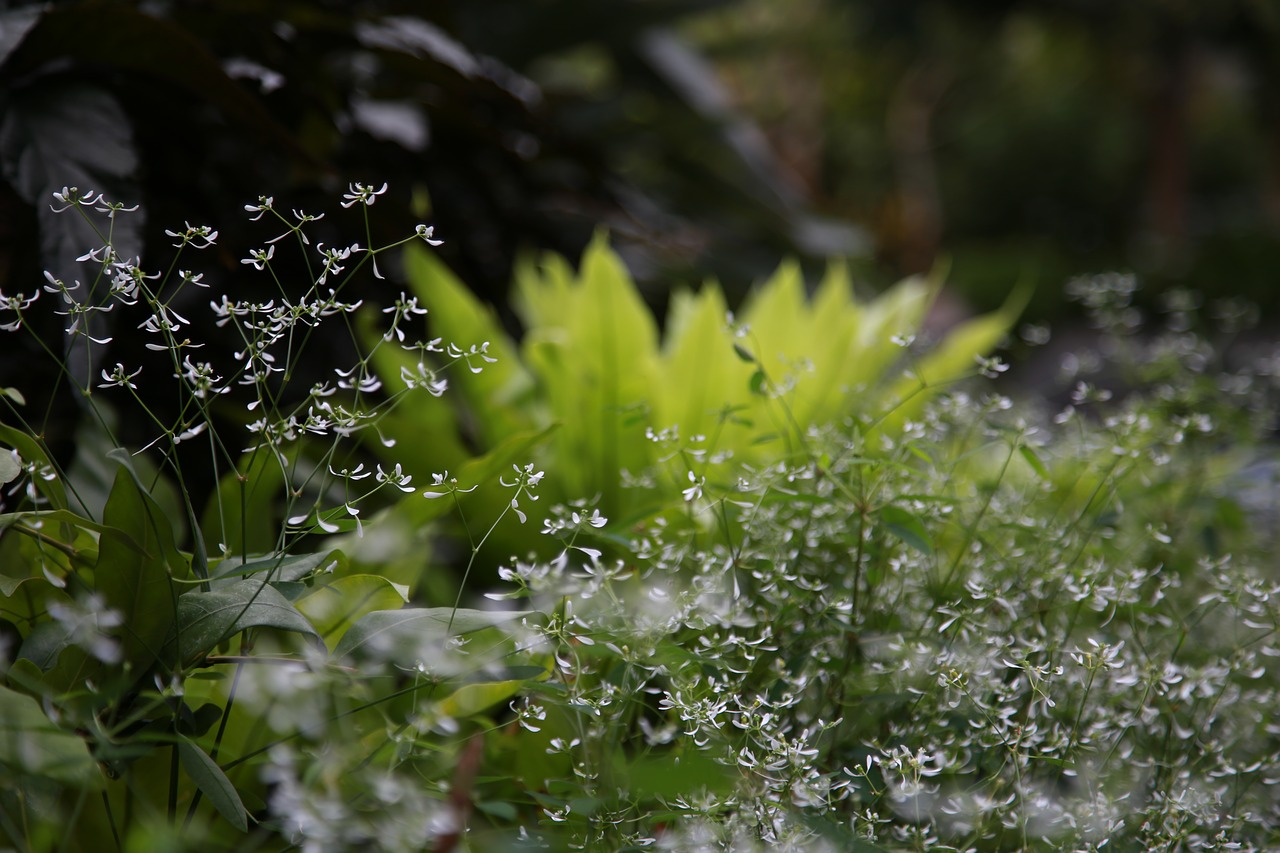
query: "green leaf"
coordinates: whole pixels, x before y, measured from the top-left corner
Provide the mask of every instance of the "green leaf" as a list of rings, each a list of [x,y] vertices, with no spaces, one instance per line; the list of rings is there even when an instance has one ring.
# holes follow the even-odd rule
[[[344,577],[316,587],[296,603],[298,608],[307,618],[321,637],[330,645],[346,634],[351,625],[370,612],[388,610],[403,606],[407,601],[398,588],[386,578],[374,575],[363,574]]]
[[[224,641],[251,627],[264,627],[302,634],[319,641],[319,636],[304,616],[282,595],[270,585],[260,580],[249,578],[212,591],[193,590],[179,597],[177,607],[178,614],[177,625],[166,646],[172,658],[172,651],[176,644],[176,663],[184,667],[197,661]]]
[[[696,296],[682,290],[673,294],[666,324],[666,337],[660,361],[660,374],[652,390],[653,424],[662,428],[678,425],[681,437],[718,434],[721,447],[734,445],[739,429],[722,431],[717,421],[727,412],[749,407],[753,403],[747,389],[747,382],[756,359],[743,345],[734,340],[725,326],[726,303],[720,289],[713,284],[706,284]]]
[[[0,686],[0,766],[5,769],[10,782],[21,782],[24,776],[36,776],[79,787],[97,787],[101,785],[102,777],[85,741],[72,732],[64,730],[47,717],[37,699]]]
[[[118,470],[104,510],[104,524],[109,528],[100,535],[98,559],[94,571],[95,586],[107,605],[120,611],[124,618],[121,639],[124,658],[138,675],[148,669],[173,627],[177,589],[171,577],[186,575],[186,562],[174,544],[171,522],[159,505],[141,490],[130,467],[122,465]]]
[[[55,470],[45,450],[37,440],[22,430],[20,430],[0,423],[0,440],[17,450],[28,463],[34,462],[51,471]],[[41,495],[46,498],[53,509],[67,509],[68,505],[64,484],[59,476],[50,480],[36,479],[36,485]]]
[[[248,814],[235,787],[214,760],[202,749],[187,738],[180,738],[176,743],[182,767],[200,790],[226,820],[242,832],[248,832]]]
[[[440,336],[464,349],[489,342],[488,352],[494,363],[475,362],[474,366],[483,368],[476,374],[460,363],[450,371],[450,396],[455,405],[461,402],[470,410],[479,447],[489,449],[509,435],[535,427],[534,421],[519,405],[533,390],[533,379],[520,361],[517,346],[506,333],[493,308],[482,303],[449,269],[436,255],[420,245],[411,244],[405,251],[405,271],[413,291],[429,312],[428,319],[433,336]]]
[[[475,683],[462,686],[441,700],[437,706],[439,711],[449,717],[457,719],[465,719],[506,701],[521,691],[527,682],[523,680],[504,680],[506,681]]]
[[[669,800],[705,790],[709,792],[728,793],[734,789],[736,775],[730,768],[718,763],[703,753],[692,751],[681,754],[659,754],[642,756],[622,765],[620,758],[616,771],[630,794],[639,798]]]
[[[638,409],[651,407],[658,355],[656,322],[618,256],[610,250],[601,231],[586,249],[577,281],[566,275],[565,265],[549,259],[539,276],[527,270],[519,282],[520,306],[529,326],[523,349],[525,360],[544,391],[551,418],[563,426],[553,439],[558,461],[555,483],[564,496],[601,495],[601,511],[613,513],[621,501],[620,470],[643,471],[651,462],[650,443],[644,439],[644,420],[628,417]]]
[[[886,505],[879,509],[879,518],[889,532],[910,547],[926,555],[933,555],[933,544],[925,527],[919,518],[911,512],[894,505]]]
[[[302,580],[323,567],[338,570],[345,566],[345,558],[342,552],[336,549],[309,554],[295,555],[277,554],[243,563],[237,558],[231,558],[215,564],[211,582],[215,588],[231,579],[247,577],[257,574],[264,574],[264,580],[276,583]]]
[[[1049,471],[1035,450],[1029,446],[1025,445],[1020,445],[1018,449],[1023,458],[1033,470],[1040,479],[1046,481],[1050,479]]]
[[[75,633],[74,627],[66,625],[61,622],[51,620],[38,623],[24,640],[18,651],[17,658],[31,661],[42,670],[47,672],[54,667],[64,649],[74,645]]]
[[[282,518],[278,509],[285,486],[284,464],[276,454],[265,448],[259,448],[244,455],[237,467],[222,478],[213,497],[206,506],[200,524],[204,543],[209,552],[219,554],[225,546],[225,553],[237,555],[270,553],[277,548]]]
[[[333,651],[334,658],[348,657],[399,660],[403,654],[411,661],[416,657],[416,651],[424,644],[442,643],[451,637],[505,624],[525,617],[537,615],[536,611],[486,611],[440,607],[436,608],[408,608],[368,613],[356,622],[343,636]]]

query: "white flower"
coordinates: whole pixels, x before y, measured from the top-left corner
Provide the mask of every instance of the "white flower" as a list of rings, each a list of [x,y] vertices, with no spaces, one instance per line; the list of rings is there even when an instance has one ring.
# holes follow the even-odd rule
[[[141,373],[141,367],[131,373],[127,372],[121,363],[117,363],[114,370],[110,373],[105,369],[100,372],[105,381],[97,386],[100,388],[117,387],[126,387],[132,389],[138,388],[131,380]]]
[[[376,201],[376,197],[387,191],[388,186],[385,182],[380,189],[375,189],[358,182],[349,184],[349,191],[343,197],[342,207],[349,208],[358,203],[370,206]]]
[[[251,265],[258,270],[263,270],[274,255],[275,246],[271,245],[264,249],[259,249],[251,250],[249,257],[241,260],[241,263]]]

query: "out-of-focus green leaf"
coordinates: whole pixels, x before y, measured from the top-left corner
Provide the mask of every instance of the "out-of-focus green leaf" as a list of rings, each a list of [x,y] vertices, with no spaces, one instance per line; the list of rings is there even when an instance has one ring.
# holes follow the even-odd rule
[[[406,604],[405,596],[390,580],[374,575],[351,575],[317,586],[297,602],[297,608],[310,622],[318,634],[329,646],[333,646],[361,616],[371,612],[389,610]]]
[[[886,505],[879,509],[879,518],[889,532],[910,547],[926,555],[933,555],[933,544],[926,528],[918,516],[896,505]]]
[[[669,800],[694,794],[700,791],[729,793],[735,785],[736,775],[732,770],[703,753],[690,751],[677,754],[643,755],[629,762],[618,754],[614,771],[620,783],[634,796],[640,798]]]
[[[85,741],[72,732],[64,730],[46,716],[37,700],[4,687],[0,687],[0,761],[11,781],[21,784],[24,777],[36,776],[79,787],[97,788],[102,783],[102,777]]]
[[[440,645],[450,637],[470,633],[536,615],[536,611],[487,611],[440,607],[436,608],[411,608],[371,612],[359,619],[342,637],[332,653],[335,658],[349,657],[399,660],[403,657],[413,661],[415,653],[425,645]]]
[[[441,700],[437,705],[438,710],[449,717],[457,719],[464,719],[508,700],[520,692],[526,684],[526,680],[504,680],[506,681],[475,683],[462,686]]]
[[[420,246],[410,244],[405,253],[406,272],[413,291],[428,310],[428,324],[440,334],[447,334],[447,341],[465,350],[488,342],[488,355],[496,360],[493,364],[474,357],[471,364],[460,362],[449,368],[450,394],[457,395],[473,415],[473,424],[481,447],[487,450],[512,433],[529,429],[534,423],[517,403],[532,391],[533,380],[520,361],[517,347],[503,329],[493,309],[479,301],[435,255]],[[472,372],[471,367],[481,368],[479,373]]]
[[[585,253],[577,280],[566,279],[564,267],[551,260],[543,265],[543,276],[527,275],[518,281],[521,307],[532,322],[522,351],[544,394],[552,417],[563,426],[553,439],[560,467],[555,474],[566,496],[601,494],[604,506],[617,507],[620,497],[619,470],[641,471],[651,460],[644,432],[657,359],[657,328],[654,320],[617,255],[608,248],[604,233],[598,233]]]
[[[681,436],[712,435],[717,431],[716,418],[729,407],[746,403],[749,398],[746,389],[756,359],[741,343],[734,341],[725,326],[727,307],[720,288],[707,283],[697,295],[682,291],[674,294],[669,311],[660,374],[653,392],[653,425],[660,429],[678,425]],[[732,444],[730,436],[720,442]]]
[[[206,548],[212,553],[225,553],[235,555],[270,553],[277,547],[281,520],[278,510],[285,483],[284,463],[272,452],[263,446],[242,456],[237,470],[230,472],[222,478],[214,495],[206,506],[200,525]]]
[[[0,453],[0,485],[8,484],[17,478],[22,472],[21,458],[11,454]]]

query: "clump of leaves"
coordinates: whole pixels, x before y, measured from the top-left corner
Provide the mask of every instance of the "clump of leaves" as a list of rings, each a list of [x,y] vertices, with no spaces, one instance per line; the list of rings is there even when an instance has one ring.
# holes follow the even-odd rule
[[[576,272],[556,254],[517,268],[516,305],[527,331],[519,346],[506,335],[492,310],[476,301],[439,261],[423,251],[407,253],[408,274],[416,298],[431,311],[436,329],[458,340],[477,342],[469,352],[457,353],[477,369],[486,355],[498,364],[455,377],[454,410],[431,409],[407,400],[382,426],[385,433],[405,440],[427,428],[434,437],[412,460],[416,470],[456,469],[478,451],[489,452],[515,437],[555,427],[538,464],[556,473],[549,493],[561,501],[596,495],[602,512],[624,519],[640,518],[665,506],[702,480],[708,458],[732,458],[747,462],[803,456],[807,429],[860,413],[889,412],[878,429],[891,433],[948,383],[973,374],[1014,323],[1023,301],[1019,294],[1000,311],[965,323],[922,354],[911,348],[939,283],[910,278],[869,302],[855,298],[845,267],[834,263],[811,299],[798,266],[784,263],[734,317],[717,285],[674,293],[663,336],[624,266],[599,234]],[[383,378],[408,370],[403,355],[387,349],[374,362]],[[648,489],[623,488],[643,475]]]

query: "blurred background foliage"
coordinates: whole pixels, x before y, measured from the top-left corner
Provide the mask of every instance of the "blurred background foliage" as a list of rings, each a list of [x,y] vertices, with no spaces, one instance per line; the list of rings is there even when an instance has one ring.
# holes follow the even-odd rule
[[[758,122],[796,184],[825,213],[859,222],[870,231],[879,268],[896,274],[926,269],[941,255],[951,259],[951,284],[981,308],[999,304],[1012,281],[1024,276],[1039,284],[1031,316],[1052,317],[1062,306],[1062,283],[1073,275],[1119,268],[1140,274],[1154,293],[1174,285],[1251,297],[1275,305],[1270,284],[1280,252],[1280,6],[1261,0],[1219,2],[1054,0],[748,0],[696,24],[696,41],[724,73],[739,108]]]

